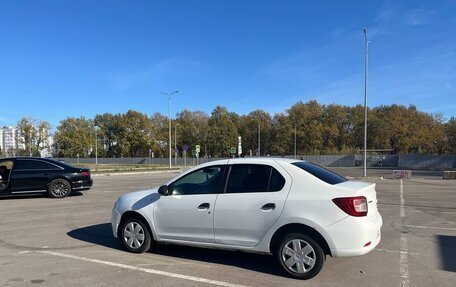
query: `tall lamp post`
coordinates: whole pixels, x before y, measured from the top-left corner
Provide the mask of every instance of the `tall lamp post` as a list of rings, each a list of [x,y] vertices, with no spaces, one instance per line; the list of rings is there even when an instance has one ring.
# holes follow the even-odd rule
[[[297,157],[297,129],[296,122],[294,122],[294,159],[298,158]]]
[[[175,166],[177,166],[177,126],[175,123],[174,128],[175,138],[174,145],[175,161]]]
[[[167,95],[168,97],[169,116],[169,145],[168,143],[169,149],[169,167],[171,170],[172,166],[172,162],[171,149],[172,139],[171,134],[172,136],[171,125],[171,96],[174,94],[178,93],[177,89],[176,91],[170,93],[168,92],[162,92],[161,94]]]
[[[368,47],[369,43],[368,39],[367,28],[364,28],[363,31],[364,31],[365,39],[365,76],[364,107],[364,144],[363,165],[363,177],[367,177],[367,107],[368,85]]]
[[[97,145],[98,141],[97,134],[97,130],[98,126],[94,125],[95,135],[95,162],[96,166],[98,164],[98,160]]]
[[[258,156],[261,156],[261,144],[260,137],[261,133],[260,126],[260,120],[258,123]]]

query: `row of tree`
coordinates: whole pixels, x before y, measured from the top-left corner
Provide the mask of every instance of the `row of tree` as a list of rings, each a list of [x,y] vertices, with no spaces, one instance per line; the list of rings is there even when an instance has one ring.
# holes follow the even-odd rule
[[[230,148],[237,147],[238,135],[242,138],[243,154],[248,155],[293,155],[296,143],[296,154],[338,154],[357,153],[363,148],[364,128],[364,111],[362,106],[352,107],[334,104],[322,105],[315,101],[304,102],[298,102],[284,113],[279,113],[272,116],[263,110],[256,110],[246,115],[241,115],[228,111],[226,107],[217,106],[209,116],[203,112],[184,110],[178,113],[172,121],[172,147],[176,146],[179,157],[187,145],[191,151],[197,145],[201,146],[201,156],[224,157],[230,155]],[[58,156],[93,156],[95,139],[99,156],[114,157],[128,157],[147,156],[153,153],[157,157],[168,157],[169,126],[168,117],[156,112],[150,117],[145,114],[130,110],[122,114],[114,114],[108,113],[96,115],[94,119],[76,118],[67,118],[60,123],[55,134],[55,140]],[[390,150],[395,153],[431,153],[435,154],[456,153],[456,118],[452,118],[445,123],[441,116],[418,111],[415,106],[388,105],[376,107],[369,110],[367,149],[379,149]]]
[[[184,110],[178,113],[172,121],[172,153],[177,152],[180,157],[188,146],[188,154],[197,144],[201,146],[200,156],[223,157],[230,156],[230,149],[236,146],[241,135],[243,155],[284,155],[301,154],[354,154],[363,149],[364,135],[364,109],[360,105],[352,107],[334,104],[324,105],[312,100],[308,102],[298,102],[285,112],[272,115],[262,110],[256,110],[246,115],[239,115],[217,105],[210,115],[203,112]],[[67,118],[61,121],[54,135],[55,156],[66,157],[85,157],[94,156],[96,150],[99,157],[140,157],[153,155],[157,157],[168,157],[169,118],[157,112],[151,116],[131,110],[125,113],[117,114],[106,113],[96,115],[93,119],[79,118]],[[456,118],[454,117],[445,122],[441,115],[421,112],[415,106],[385,105],[369,109],[368,114],[368,133],[367,142],[368,150],[389,150],[393,153],[407,153],[456,154]],[[22,127],[24,139],[27,143],[27,129]]]

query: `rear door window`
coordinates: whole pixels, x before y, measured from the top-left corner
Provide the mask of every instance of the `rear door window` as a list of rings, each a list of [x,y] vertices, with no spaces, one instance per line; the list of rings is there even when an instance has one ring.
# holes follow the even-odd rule
[[[280,191],[283,187],[285,183],[285,180],[279,172],[272,167],[267,165],[247,164],[237,164],[231,166],[229,177],[226,189],[226,193],[240,193],[263,192],[269,192]]]

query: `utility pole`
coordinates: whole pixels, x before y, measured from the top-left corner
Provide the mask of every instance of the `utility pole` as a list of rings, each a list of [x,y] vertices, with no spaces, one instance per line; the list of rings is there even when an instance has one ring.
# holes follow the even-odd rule
[[[177,166],[177,126],[176,123],[174,127],[175,133],[175,140],[174,144],[175,143],[174,147],[175,153],[175,166]]]
[[[367,32],[367,27],[362,30],[364,31],[365,39],[365,81],[364,112],[364,144],[363,165],[363,177],[367,177],[367,108],[368,86],[368,48],[369,44]]]
[[[178,91],[175,91],[170,93],[166,92],[165,92],[160,93],[168,96],[169,119],[169,144],[168,142],[169,150],[169,169],[173,168],[172,167],[172,163],[171,148],[172,142],[171,133],[172,135],[171,128],[171,96],[174,94],[178,93]]]

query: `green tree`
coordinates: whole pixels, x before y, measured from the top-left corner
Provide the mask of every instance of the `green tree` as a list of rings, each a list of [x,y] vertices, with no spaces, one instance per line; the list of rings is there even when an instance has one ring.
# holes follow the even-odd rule
[[[208,144],[208,150],[209,154],[213,157],[218,157],[220,156],[225,157],[229,156],[229,151],[230,147],[237,147],[237,139],[238,133],[236,124],[233,121],[232,116],[225,107],[217,106],[213,111],[210,118],[208,122],[209,131],[207,140]]]
[[[297,154],[318,154],[322,153],[323,143],[323,121],[322,123],[323,115],[323,107],[314,100],[312,100],[306,103],[299,102],[291,107],[288,112],[293,127],[296,126],[297,136]]]
[[[448,152],[452,154],[456,154],[456,117],[451,117],[451,118],[445,125],[445,131],[446,137],[448,144]]]
[[[19,136],[18,141],[23,144],[25,148],[17,152],[18,155],[25,155],[40,156],[41,151],[45,149],[49,149],[51,145],[49,141],[51,124],[46,121],[42,121],[29,117],[24,117],[18,121],[17,126],[19,132]]]
[[[102,147],[98,151],[101,157],[121,157],[121,148],[119,144],[120,140],[120,135],[123,128],[120,123],[120,116],[109,113],[105,113],[103,114],[97,114],[94,119],[94,124],[100,128],[97,131],[98,147]]]
[[[132,157],[144,156],[148,156],[149,149],[153,149],[153,127],[152,123],[146,115],[132,110],[130,110],[122,116],[122,123],[124,127],[121,134],[121,140],[123,147],[128,147],[128,155]]]
[[[177,135],[178,141],[177,139],[179,150],[182,151],[182,146],[187,145],[190,150],[194,149],[197,144],[201,146],[200,156],[205,156],[207,153],[207,141],[208,125],[209,117],[203,112],[197,111],[193,112],[186,109],[181,112],[177,114],[176,121],[178,125]]]
[[[294,123],[288,115],[284,113],[276,113],[272,119],[271,136],[271,147],[270,147],[272,155],[279,155],[281,156],[294,154]]]
[[[81,157],[89,157],[89,155],[95,147],[95,137],[93,125],[91,121],[84,118],[85,117],[75,118],[70,117],[61,121],[58,127],[54,138],[57,149],[57,155],[65,157],[75,157],[78,155]]]
[[[169,122],[167,117],[160,113],[154,113],[150,119],[152,123],[154,131],[152,140],[153,142],[152,149],[156,157],[168,157],[169,149],[168,151],[169,131]]]
[[[242,116],[238,119],[238,129],[239,133],[242,137],[242,144],[244,153],[249,154],[251,150],[253,155],[257,155],[258,149],[258,131],[260,135],[260,150],[262,155],[267,155],[272,153],[271,135],[272,129],[272,119],[270,115],[266,112],[262,110],[258,109],[249,113],[248,115]]]

